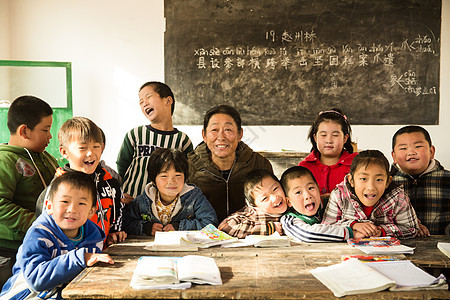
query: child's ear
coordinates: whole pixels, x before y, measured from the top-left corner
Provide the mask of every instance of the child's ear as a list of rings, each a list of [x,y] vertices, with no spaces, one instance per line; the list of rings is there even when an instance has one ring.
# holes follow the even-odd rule
[[[344,145],[346,143],[349,137],[348,133],[347,135],[346,133],[344,136]]]
[[[59,150],[62,157],[66,159],[69,159],[69,157],[67,153],[67,151],[64,147],[60,146]]]
[[[349,172],[348,177],[348,182],[350,183],[351,187],[355,188],[354,187],[354,180],[351,174]]]
[[[27,137],[27,133],[28,127],[24,124],[21,125],[17,128],[16,133],[21,137],[25,139],[29,138]]]
[[[95,205],[93,205],[90,210],[88,215],[88,219],[91,219],[97,210],[97,206]]]
[[[167,96],[169,97],[164,98],[165,104],[169,106],[171,106],[173,102],[173,98],[171,96]]]
[[[292,207],[292,204],[289,198],[289,197],[286,196],[286,198],[285,196],[286,202],[288,206],[288,207]]]
[[[434,159],[435,152],[435,148],[433,144],[430,148],[430,153],[431,151],[430,155],[430,159]]]
[[[392,176],[389,176],[386,183],[386,187],[388,187],[392,181]]]

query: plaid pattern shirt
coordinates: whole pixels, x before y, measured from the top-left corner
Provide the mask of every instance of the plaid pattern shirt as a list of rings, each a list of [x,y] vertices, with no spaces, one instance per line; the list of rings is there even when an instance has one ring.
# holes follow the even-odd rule
[[[248,235],[254,234],[257,235],[272,235],[275,231],[275,222],[280,222],[281,215],[278,216],[267,214],[255,207],[246,206],[224,219],[219,225],[218,229],[223,231],[227,233],[232,236],[240,238],[244,238]]]
[[[331,194],[327,207],[324,214],[322,224],[335,224],[343,226],[350,226],[355,222],[368,221],[382,228],[387,236],[391,236],[401,238],[412,238],[416,236],[418,232],[418,222],[417,217],[408,197],[405,193],[402,186],[392,185],[388,188],[378,202],[373,206],[373,210],[370,216],[366,216],[360,202],[348,183],[347,175],[343,182],[336,187]]]
[[[405,192],[407,193],[420,221],[428,228],[431,234],[450,235],[450,171],[444,169],[436,159],[433,163],[430,164],[429,168],[416,178],[401,171],[397,165],[393,165],[391,169],[391,173],[394,183],[403,184]]]

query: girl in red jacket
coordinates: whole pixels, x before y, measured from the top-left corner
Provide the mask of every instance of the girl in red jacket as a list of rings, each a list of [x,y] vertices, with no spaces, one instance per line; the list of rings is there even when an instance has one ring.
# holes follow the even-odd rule
[[[353,152],[353,148],[351,140],[351,128],[347,118],[340,109],[335,108],[327,111],[321,111],[311,127],[308,136],[312,144],[312,151],[299,165],[307,168],[312,172],[318,183],[322,199],[327,200],[331,192],[338,184],[342,182],[345,176],[349,171],[353,158],[358,154]]]

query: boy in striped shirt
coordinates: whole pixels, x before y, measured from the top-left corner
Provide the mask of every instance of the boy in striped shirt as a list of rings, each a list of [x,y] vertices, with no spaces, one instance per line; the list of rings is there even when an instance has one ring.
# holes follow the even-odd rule
[[[158,148],[170,148],[180,150],[186,154],[193,151],[193,146],[189,137],[184,133],[179,131],[173,127],[172,118],[175,105],[175,100],[172,90],[164,83],[152,81],[142,85],[139,90],[139,104],[142,112],[151,123],[148,125],[142,125],[133,129],[126,134],[117,159],[117,169],[120,175],[123,179],[123,189],[125,200],[127,203],[144,192],[144,188],[148,182],[148,176],[147,171],[149,158],[152,152]]]

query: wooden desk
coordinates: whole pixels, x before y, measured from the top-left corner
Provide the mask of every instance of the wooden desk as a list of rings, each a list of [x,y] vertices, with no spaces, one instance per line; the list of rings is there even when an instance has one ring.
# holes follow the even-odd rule
[[[154,252],[142,249],[151,240],[139,239],[130,239],[125,243],[112,246],[107,251],[117,263],[111,266],[103,264],[86,269],[63,290],[63,297],[68,299],[85,298],[113,299],[124,298],[134,299],[141,298],[162,298],[215,299],[219,298],[228,299],[234,298],[249,299],[257,299],[334,298],[333,293],[308,272],[319,266],[326,266],[340,262],[341,254],[362,254],[359,250],[351,248],[346,243],[333,243],[301,244],[286,248],[256,248],[252,247],[236,248],[217,248],[202,249],[197,252]],[[222,286],[197,285],[185,290],[134,290],[129,285],[133,273],[139,256],[147,255],[164,256],[183,256],[190,254],[195,254],[214,257],[221,272],[223,282]],[[406,257],[421,266],[432,267],[449,268],[450,263],[448,258],[435,247],[438,241],[449,241],[449,237],[433,237],[402,242],[408,245],[417,247],[414,254]],[[382,292],[350,296],[345,299],[394,299],[404,298],[437,299],[450,299],[450,292],[441,290],[398,292]]]

